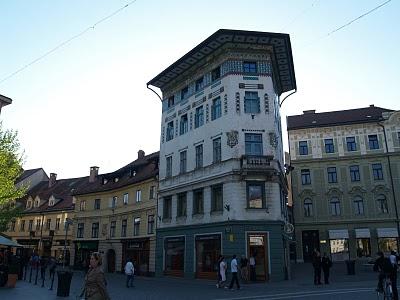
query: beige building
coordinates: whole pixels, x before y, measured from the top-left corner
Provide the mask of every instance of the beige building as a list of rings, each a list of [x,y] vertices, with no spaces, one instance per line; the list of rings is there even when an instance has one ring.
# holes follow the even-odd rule
[[[98,251],[104,255],[103,265],[106,272],[122,271],[127,259],[131,258],[135,265],[137,273],[143,275],[153,275],[155,270],[155,241],[158,166],[159,152],[145,156],[144,151],[139,151],[137,160],[114,172],[98,175],[99,167],[91,167],[89,183],[74,193],[76,199],[74,225],[74,245],[72,252],[75,268],[87,268],[91,252]]]
[[[31,183],[36,181],[36,184],[30,187],[27,195],[20,202],[24,209],[22,215],[16,220],[10,223],[9,230],[4,233],[25,247],[25,254],[29,255],[34,251],[44,256],[54,256],[61,260],[63,256],[64,245],[66,244],[66,253],[67,265],[69,262],[70,254],[69,250],[72,243],[72,227],[69,227],[65,243],[65,220],[74,216],[74,208],[72,192],[79,187],[83,185],[88,181],[88,177],[56,180],[56,174],[51,173],[49,179],[42,169],[30,170],[23,173],[30,176],[22,176],[21,181],[27,180]],[[44,180],[37,182],[39,178]]]

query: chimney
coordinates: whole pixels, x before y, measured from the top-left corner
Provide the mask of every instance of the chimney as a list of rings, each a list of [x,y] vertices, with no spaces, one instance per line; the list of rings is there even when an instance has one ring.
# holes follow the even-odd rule
[[[55,173],[50,173],[49,183],[48,186],[49,188],[53,186],[56,182],[57,174]]]
[[[303,114],[315,114],[315,110],[305,110],[304,109]]]
[[[99,167],[95,166],[91,166],[93,167],[90,167],[90,171],[89,182],[92,183],[96,180],[96,178],[98,175]]]
[[[146,153],[142,150],[139,150],[138,153],[138,159],[144,158],[145,154]]]
[[[375,107],[374,104],[371,104],[370,107]]]

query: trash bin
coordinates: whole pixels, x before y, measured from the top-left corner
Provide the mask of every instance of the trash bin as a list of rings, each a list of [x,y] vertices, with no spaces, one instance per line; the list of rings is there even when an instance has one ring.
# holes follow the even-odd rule
[[[58,277],[57,296],[60,297],[68,297],[70,292],[70,288],[72,276],[73,273],[69,271],[63,271],[63,270],[57,272]]]
[[[346,262],[347,271],[347,275],[355,275],[355,260],[348,260],[344,261]]]

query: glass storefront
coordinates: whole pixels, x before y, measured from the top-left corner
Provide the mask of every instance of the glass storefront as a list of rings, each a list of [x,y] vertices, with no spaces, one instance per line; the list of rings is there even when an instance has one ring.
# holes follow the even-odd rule
[[[78,241],[80,242],[75,242],[75,252],[74,267],[80,269],[88,269],[89,267],[91,253],[99,251],[98,250],[98,241]]]
[[[147,276],[149,275],[149,268],[150,246],[150,239],[138,239],[136,240],[122,240],[123,246],[123,263],[120,267],[124,268],[125,264],[128,259],[131,259],[134,264],[135,268],[135,274]]]
[[[370,239],[368,238],[358,238],[356,239],[357,251],[357,257],[359,258],[366,257],[370,257],[371,255],[371,246]]]
[[[387,237],[383,238],[378,238],[378,250],[384,252],[385,255],[387,255],[393,250],[397,252],[397,238],[393,237],[394,238]]]
[[[332,261],[344,261],[349,259],[348,239],[331,239],[330,242],[330,249],[331,253]]]
[[[184,270],[184,261],[185,255],[184,257],[185,247],[185,237],[174,237],[170,238],[166,238],[164,243],[165,259],[165,264],[164,268],[165,274],[169,275],[178,276],[183,276]]]
[[[195,237],[196,243],[196,276],[199,278],[207,278],[214,279],[216,273],[218,269],[218,258],[221,253],[221,235],[217,234],[212,235],[200,235]]]

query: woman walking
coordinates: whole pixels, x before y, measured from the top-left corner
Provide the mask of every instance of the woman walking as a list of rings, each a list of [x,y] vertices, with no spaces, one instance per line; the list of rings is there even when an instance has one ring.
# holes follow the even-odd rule
[[[102,258],[99,252],[93,252],[90,258],[90,263],[89,270],[85,278],[85,284],[84,289],[81,294],[81,298],[83,295],[85,299],[92,300],[109,300],[110,298],[106,289],[106,282],[103,270],[101,268],[102,262]]]
[[[224,256],[221,255],[219,261],[218,259],[219,277],[219,281],[217,285],[218,289],[219,288],[223,287],[226,281],[226,272],[227,266],[224,260]]]

